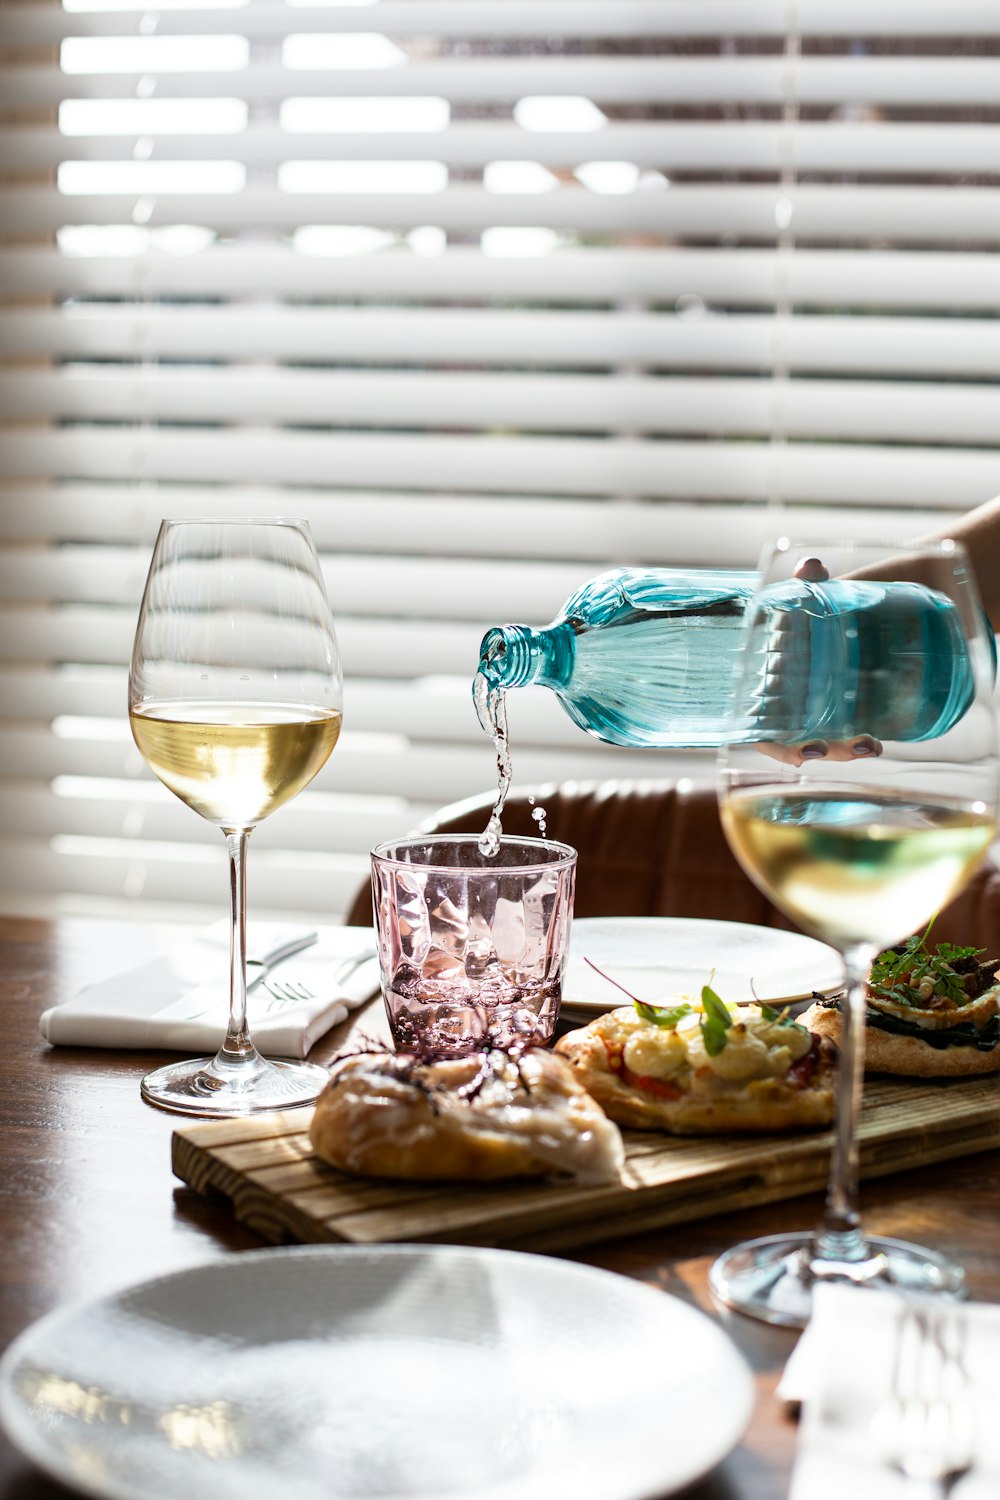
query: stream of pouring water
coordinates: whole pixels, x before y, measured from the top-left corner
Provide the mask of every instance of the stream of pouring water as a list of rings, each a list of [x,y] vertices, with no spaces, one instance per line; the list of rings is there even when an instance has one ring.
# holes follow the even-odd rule
[[[487,825],[478,842],[478,848],[485,857],[494,858],[498,852],[502,835],[502,814],[512,778],[512,766],[509,748],[506,708],[506,692],[504,688],[491,686],[483,673],[476,673],[473,685],[473,696],[479,722],[492,741],[496,751],[498,775],[498,793]],[[546,812],[544,808],[535,806],[530,815],[538,826],[539,836],[546,837]]]
[[[476,673],[473,686],[473,698],[480,723],[493,742],[496,751],[498,775],[498,794],[487,825],[478,842],[479,851],[486,857],[494,857],[498,852],[502,835],[502,813],[511,782],[512,770],[509,748],[506,709],[506,691],[501,687],[491,687],[483,673]]]

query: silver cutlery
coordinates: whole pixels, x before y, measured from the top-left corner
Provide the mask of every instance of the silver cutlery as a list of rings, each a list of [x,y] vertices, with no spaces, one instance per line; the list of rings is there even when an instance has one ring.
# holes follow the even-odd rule
[[[249,996],[280,963],[314,945],[318,940],[318,932],[305,930],[256,955],[252,953],[247,957],[247,992]],[[200,985],[185,997],[158,1011],[156,1019],[176,1021],[193,1020],[222,1011],[226,1005],[222,992],[225,986]]]
[[[335,983],[342,984],[356,972],[377,957],[377,949],[371,948],[344,960],[337,967],[334,974]]]
[[[266,1007],[266,1011],[270,1012],[281,1007],[315,998],[315,993],[299,980],[293,979],[276,979],[272,977],[265,977],[260,982],[271,998]],[[344,960],[335,968],[332,978],[334,984],[341,985],[361,968],[377,957],[376,950],[370,949]]]
[[[315,993],[300,981],[286,981],[264,978],[261,985],[271,998],[265,1008],[268,1013],[283,1006],[315,998]]]
[[[891,1395],[877,1414],[873,1423],[887,1463],[906,1478],[909,1493],[930,1500],[946,1500],[959,1480],[972,1469],[975,1447],[975,1415],[965,1362],[966,1320],[949,1311],[914,1303],[904,1307],[896,1332]]]
[[[253,963],[256,970],[251,976],[249,959],[247,990],[248,996],[260,987],[271,997],[264,1008],[269,1012],[314,998],[316,994],[294,976],[275,979],[273,971],[282,962],[316,941],[315,934],[297,940]],[[332,969],[331,982],[335,985],[341,985],[356,972],[376,957],[376,949],[368,949],[344,959]],[[191,1020],[218,1013],[222,1010],[221,997],[207,1006],[200,1003],[194,1008],[183,1012],[171,1010],[171,1019]]]

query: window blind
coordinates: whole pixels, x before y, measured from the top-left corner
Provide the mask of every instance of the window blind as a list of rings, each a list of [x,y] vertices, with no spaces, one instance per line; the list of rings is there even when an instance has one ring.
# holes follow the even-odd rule
[[[763,539],[782,528],[899,536],[931,528],[1000,490],[1000,273],[1000,12],[992,0],[923,8],[893,0],[395,0],[330,4],[38,0],[0,10],[0,799],[1,904],[8,910],[218,911],[223,841],[153,781],[131,744],[125,713],[126,662],[152,542],[162,515],[300,514],[311,522],[323,559],[347,673],[344,736],[316,783],[255,833],[250,896],[256,911],[337,917],[367,874],[367,850],[447,802],[491,787],[495,761],[471,711],[470,684],[484,628],[510,619],[545,622],[584,577],[618,563],[752,566]],[[510,701],[516,781],[709,772],[705,757],[612,750],[582,736],[543,689]]]

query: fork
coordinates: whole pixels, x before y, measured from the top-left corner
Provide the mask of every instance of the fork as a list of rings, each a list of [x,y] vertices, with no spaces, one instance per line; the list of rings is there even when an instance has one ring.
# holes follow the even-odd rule
[[[301,1001],[315,998],[315,993],[300,981],[284,981],[271,978],[266,978],[261,981],[261,987],[271,997],[264,1009],[268,1014],[283,1005],[293,1004]]]
[[[271,997],[264,1010],[269,1013],[281,1006],[315,998],[315,994],[305,984],[298,980],[281,980],[269,975],[261,979],[260,985]],[[376,956],[375,950],[367,950],[342,961],[336,968],[332,977],[334,983],[341,984]]]
[[[891,1394],[885,1406],[876,1414],[875,1423],[882,1439],[887,1462],[907,1479],[909,1492],[925,1496],[929,1500],[946,1500],[959,1480],[971,1469],[974,1455],[975,1426],[971,1392],[965,1362],[967,1327],[964,1319],[912,1302],[902,1310],[896,1335]]]
[[[261,960],[253,961],[256,972],[248,973],[247,992],[249,996],[258,989],[265,989],[271,997],[265,1008],[266,1013],[281,1006],[315,997],[300,981],[280,981],[274,978],[273,971],[274,966],[301,949],[316,942],[316,934],[310,934],[307,939],[301,939]],[[182,1009],[183,1002],[179,1002],[161,1015],[177,1020],[192,1020],[221,1013],[224,999],[216,992],[211,1004]],[[344,959],[334,968],[331,981],[336,984],[342,983],[364,965],[376,957],[376,949],[368,949]]]

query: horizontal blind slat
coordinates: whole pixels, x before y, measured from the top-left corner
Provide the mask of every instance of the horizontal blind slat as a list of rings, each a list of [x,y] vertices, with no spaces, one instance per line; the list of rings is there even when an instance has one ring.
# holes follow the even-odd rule
[[[293,9],[263,3],[158,13],[156,35],[199,35],[233,31],[254,39],[270,39],[294,32],[351,34],[376,30],[399,38],[450,37],[547,37],[562,32],[585,38],[655,37],[682,34],[704,34],[705,16],[698,22],[691,14],[691,8],[677,0],[574,0],[572,6],[561,0],[479,0],[473,5],[464,0],[380,0],[375,18],[366,7],[307,8]],[[141,12],[66,12],[53,4],[18,5],[8,23],[10,45],[26,45],[73,36],[144,35]],[[748,6],[728,0],[700,0],[712,21],[731,27],[750,24],[753,35],[764,25],[770,33],[783,24],[780,0]]]
[[[792,100],[812,104],[903,104],[963,108],[1000,103],[1000,79],[990,58],[923,55],[919,58],[875,56],[827,57],[806,56],[793,61],[778,56],[601,57],[573,56],[453,59],[413,62],[394,68],[301,70],[260,62],[235,70],[157,74],[157,98],[250,98],[267,103],[291,97],[397,97],[433,95],[464,103],[515,102],[526,96],[584,96],[599,104],[781,104]],[[9,108],[56,105],[62,99],[135,98],[144,73],[65,74],[55,66],[0,67],[0,94]]]
[[[257,485],[207,487],[180,485],[156,489],[142,485],[73,483],[60,486],[0,487],[0,538],[6,541],[137,541],[151,551],[162,514],[269,515],[291,510],[308,521],[320,549],[338,550],[346,534],[372,554],[399,554],[399,538],[406,536],[408,553],[417,556],[578,559],[595,571],[618,562],[689,566],[715,561],[726,566],[752,567],[776,525],[796,520],[795,505],[774,506],[741,498],[734,503],[716,501],[707,506],[678,499],[653,504],[617,497],[613,500],[524,496],[401,494],[296,488],[294,492]],[[907,514],[846,495],[838,506],[811,506],[803,529],[876,538],[911,534],[914,525],[928,531],[967,506],[951,493],[928,506],[915,497]]]
[[[793,437],[839,437],[993,444],[1000,429],[1000,390],[995,385],[854,381],[605,376],[444,374],[425,371],[410,375],[368,371],[330,372],[226,370],[207,375],[198,367],[120,371],[82,364],[59,372],[0,373],[0,420],[154,421],[247,424],[262,422],[344,426],[515,429],[528,431],[698,433],[770,435],[776,427]]]
[[[457,437],[381,435],[264,433],[251,429],[229,432],[145,428],[134,431],[78,428],[34,433],[15,431],[0,451],[0,475],[19,478],[56,476],[175,482],[189,480],[237,481],[323,483],[333,472],[344,485],[408,486],[416,490],[479,489],[495,493],[611,494],[764,500],[779,494],[806,500],[835,501],[850,493],[881,504],[941,503],[948,495],[972,505],[1000,489],[1000,456],[996,452],[948,448],[756,442],[722,444],[660,440]]]
[[[114,307],[93,304],[61,310],[0,311],[0,353],[21,357],[141,359],[279,359],[326,364],[421,364],[604,367],[625,363],[657,368],[763,370],[782,365],[796,372],[995,377],[1000,369],[1000,347],[994,319],[969,317],[951,320],[915,317],[736,314],[688,317],[671,313],[474,309],[231,307],[219,308]]]
[[[694,6],[687,0],[572,0],[475,0],[380,0],[376,17],[379,31],[398,37],[548,37],[561,34],[592,38],[712,37],[718,36],[781,37],[790,23],[788,0],[701,0]],[[946,7],[916,7],[893,0],[797,0],[792,17],[800,34],[827,36],[944,36],[1000,34],[1000,18],[991,0],[954,0]],[[374,29],[371,11],[364,7],[307,8],[290,15],[282,8],[260,1],[236,8],[206,6],[202,11],[159,11],[156,30],[158,35],[210,34],[234,30],[253,39],[280,37],[293,28],[313,32],[365,32]],[[58,4],[12,5],[6,23],[9,46],[32,46],[70,36],[143,35],[141,6],[131,12],[65,12]]]
[[[371,131],[303,133],[256,125],[237,132],[178,134],[157,130],[154,161],[223,160],[256,164],[303,160],[436,160],[455,165],[484,166],[495,160],[534,161],[549,165],[621,160],[671,170],[731,171],[735,169],[914,173],[996,171],[1000,165],[1000,126],[960,123],[929,125],[914,123],[845,124],[797,122],[794,128],[778,123],[612,123],[594,132],[526,131],[512,124],[481,125],[464,123],[439,132]],[[127,135],[66,135],[53,128],[0,129],[0,162],[22,175],[66,161],[133,162],[134,138]]]
[[[203,255],[184,257],[154,252],[131,256],[68,256],[42,246],[28,250],[0,247],[0,284],[13,299],[43,295],[151,297],[282,296],[436,301],[611,302],[628,299],[667,303],[689,293],[710,303],[771,304],[780,297],[794,304],[820,303],[829,308],[860,306],[955,309],[1000,308],[1000,286],[994,254],[971,252],[856,250],[705,248],[644,251],[628,248],[563,250],[528,260],[505,260],[458,246],[433,259],[404,254],[333,259],[281,250],[211,247]]]
[[[368,558],[341,547],[335,555],[322,557],[324,578],[334,613],[363,617],[426,618],[430,599],[437,620],[487,620],[505,609],[543,624],[580,582],[579,565],[519,560],[502,565],[494,559],[405,557]],[[147,548],[99,546],[75,547],[66,543],[57,549],[10,548],[0,553],[0,597],[6,601],[126,605],[138,611],[149,563]]]
[[[174,796],[159,784],[92,781],[57,782],[58,792],[43,784],[21,783],[9,788],[0,780],[0,825],[8,835],[39,836],[74,835],[95,838],[119,838],[215,845],[219,832],[183,809]],[[379,840],[405,832],[434,811],[433,806],[383,798],[347,797],[306,790],[283,809],[281,819],[265,820],[254,833],[254,859],[260,850],[275,849],[346,853],[365,856]]]
[[[114,663],[128,660],[134,633],[137,609],[118,606],[71,604],[56,609],[40,610],[12,603],[2,613],[4,628],[0,642],[0,662],[71,661],[86,663]],[[401,636],[405,632],[407,654],[427,673],[451,672],[471,676],[478,660],[478,649],[485,622],[456,622],[422,619],[403,622],[383,618],[339,617],[336,629],[343,658],[361,675],[398,677]]]
[[[0,837],[0,857],[6,870],[17,870],[18,880],[11,893],[15,902],[27,892],[127,898],[134,912],[136,901],[181,904],[188,911],[195,903],[220,913],[226,905],[225,862],[208,846],[200,859],[192,851],[168,844],[153,845],[144,855],[116,841],[67,836],[46,842],[32,838]],[[367,877],[370,863],[360,855],[320,855],[315,852],[283,857],[276,851],[268,851],[253,864],[254,914],[269,912],[294,914],[299,920],[317,912],[325,922],[337,921]]]
[[[527,226],[582,233],[676,235],[713,238],[734,235],[773,241],[791,222],[800,238],[838,240],[871,236],[906,242],[970,241],[1000,242],[1000,188],[848,186],[727,186],[698,184],[655,193],[601,194],[567,186],[545,193],[498,193],[461,185],[439,193],[284,193],[266,188],[214,194],[158,193],[148,199],[147,224],[153,227],[180,222],[225,231],[254,227],[292,229],[302,226],[362,225],[387,229],[431,225],[456,232]],[[136,193],[66,196],[48,188],[0,188],[0,217],[12,234],[41,234],[68,225],[111,225],[131,223]]]

